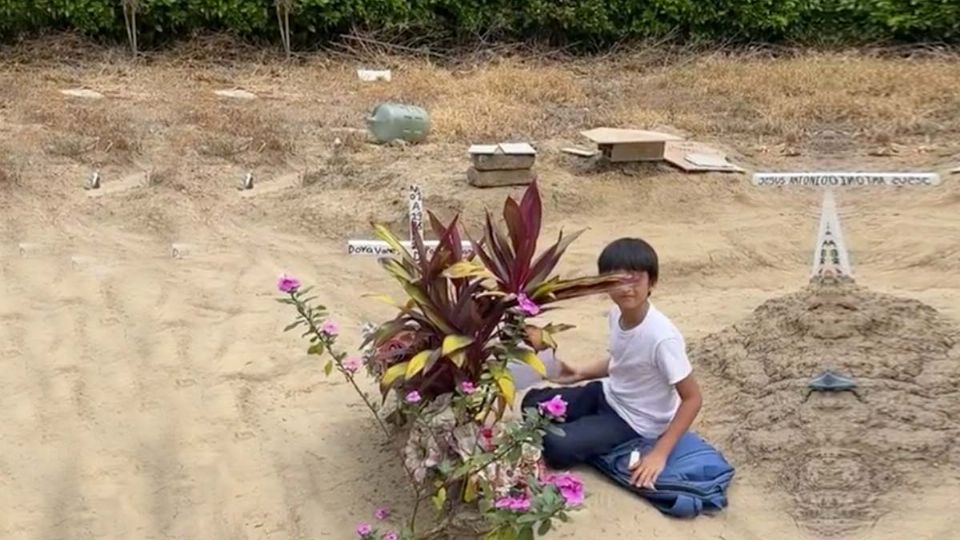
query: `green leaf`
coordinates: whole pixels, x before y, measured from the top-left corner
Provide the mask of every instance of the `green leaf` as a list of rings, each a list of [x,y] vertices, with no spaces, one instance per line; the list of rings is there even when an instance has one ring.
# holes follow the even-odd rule
[[[471,477],[467,479],[464,491],[463,497],[465,502],[470,503],[476,500],[478,494],[477,491],[477,479],[475,476],[471,476]]]
[[[499,529],[499,534],[496,536],[497,540],[517,540],[517,535],[513,528],[508,525],[506,525]]]
[[[512,404],[515,397],[515,385],[511,373],[506,370],[498,370],[498,372],[494,374],[495,380],[501,395],[504,399],[506,404]]]
[[[450,355],[467,347],[474,343],[474,339],[470,337],[461,335],[448,335],[444,337],[441,349],[442,355],[446,356]]]
[[[406,371],[409,362],[403,362],[394,365],[387,369],[383,375],[380,382],[381,388],[389,388],[399,377],[403,376]]]
[[[442,509],[446,501],[446,491],[444,487],[440,487],[434,496],[431,498],[435,507],[438,511]]]
[[[424,350],[416,354],[407,364],[405,372],[405,378],[408,380],[417,375],[425,366],[433,350]]]
[[[542,522],[537,530],[537,535],[542,536],[548,534],[551,529],[552,523],[551,519],[547,519]]]
[[[302,319],[298,319],[298,320],[286,326],[283,331],[286,332],[291,330],[303,324],[304,321]]]
[[[541,519],[537,516],[532,514],[523,514],[516,519],[516,523],[522,525],[527,525],[535,523]]]
[[[546,369],[541,359],[532,351],[525,349],[516,351],[517,356],[520,361],[528,365],[544,378],[546,375]]]
[[[390,305],[399,309],[404,309],[398,302],[388,295],[384,294],[365,294],[361,297],[368,298],[372,298],[384,303]]]
[[[332,360],[328,360],[323,368],[324,370],[325,375],[329,376],[332,371],[334,365]]]
[[[381,260],[381,266],[389,273],[402,283],[412,281],[414,280],[414,277],[409,271],[401,262],[395,259],[390,259],[386,258]]]
[[[375,235],[390,246],[399,256],[411,263],[415,263],[411,255],[402,245],[399,239],[383,225],[375,224],[373,226]]]
[[[492,278],[495,276],[484,266],[474,261],[466,260],[455,263],[443,271],[443,276],[452,279],[457,279],[477,277]]]
[[[322,342],[318,342],[308,348],[307,353],[313,355],[321,355],[324,353],[325,347]]]

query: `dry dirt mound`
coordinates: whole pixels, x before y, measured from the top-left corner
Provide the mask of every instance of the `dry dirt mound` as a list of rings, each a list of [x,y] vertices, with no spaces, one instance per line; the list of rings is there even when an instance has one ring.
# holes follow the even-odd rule
[[[960,452],[956,449],[960,425],[960,330],[931,307],[914,300],[873,293],[851,283],[813,283],[801,291],[765,302],[747,319],[692,345],[692,353],[712,388],[709,415],[739,466],[770,473],[777,479],[776,488],[785,490],[796,502],[791,512],[801,524],[824,536],[846,533],[875,521],[891,505],[887,495],[907,489],[923,475],[936,477],[938,468],[960,466]],[[858,386],[853,392],[809,392],[810,379],[828,369],[854,379]]]

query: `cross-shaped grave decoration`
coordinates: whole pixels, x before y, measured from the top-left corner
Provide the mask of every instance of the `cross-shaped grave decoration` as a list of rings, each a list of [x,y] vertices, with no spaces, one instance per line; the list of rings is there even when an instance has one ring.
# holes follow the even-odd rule
[[[418,256],[413,246],[414,238],[423,239],[423,218],[424,210],[422,189],[416,185],[410,185],[408,193],[408,212],[410,240],[401,242],[403,247],[413,252],[414,257]],[[348,240],[348,255],[372,255],[381,257],[397,254],[386,242],[378,240]],[[437,240],[423,240],[427,255],[431,256],[439,243]],[[472,253],[473,247],[470,241],[462,241],[462,248],[466,254]]]
[[[814,252],[812,278],[825,277],[834,277],[853,278],[847,249],[843,237],[832,191],[828,190],[824,195],[821,212],[819,229]]]

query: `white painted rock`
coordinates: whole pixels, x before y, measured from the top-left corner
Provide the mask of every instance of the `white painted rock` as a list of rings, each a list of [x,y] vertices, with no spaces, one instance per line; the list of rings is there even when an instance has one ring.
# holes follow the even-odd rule
[[[101,99],[105,97],[104,95],[98,92],[92,90],[86,89],[65,89],[60,92],[68,96],[87,99]]]
[[[379,81],[384,81],[388,82],[392,80],[392,74],[390,70],[379,70],[357,69],[358,78],[362,81],[368,82]]]
[[[191,244],[179,243],[173,243],[171,246],[171,253],[173,258],[179,259],[183,258],[189,254],[192,248]]]
[[[31,255],[35,255],[43,252],[45,247],[40,244],[29,242],[23,242],[18,244],[18,251],[19,255],[23,257]]]
[[[225,97],[229,98],[238,99],[252,100],[257,98],[257,95],[247,91],[239,89],[232,89],[230,90],[219,90],[215,91],[215,94],[221,97]]]

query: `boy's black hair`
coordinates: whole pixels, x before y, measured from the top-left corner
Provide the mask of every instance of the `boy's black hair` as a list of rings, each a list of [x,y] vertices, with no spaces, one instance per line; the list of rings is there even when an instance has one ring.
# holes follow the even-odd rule
[[[659,272],[658,255],[651,245],[642,239],[625,237],[616,240],[607,245],[601,253],[598,259],[599,274],[614,272],[647,272],[651,285],[657,282]]]

